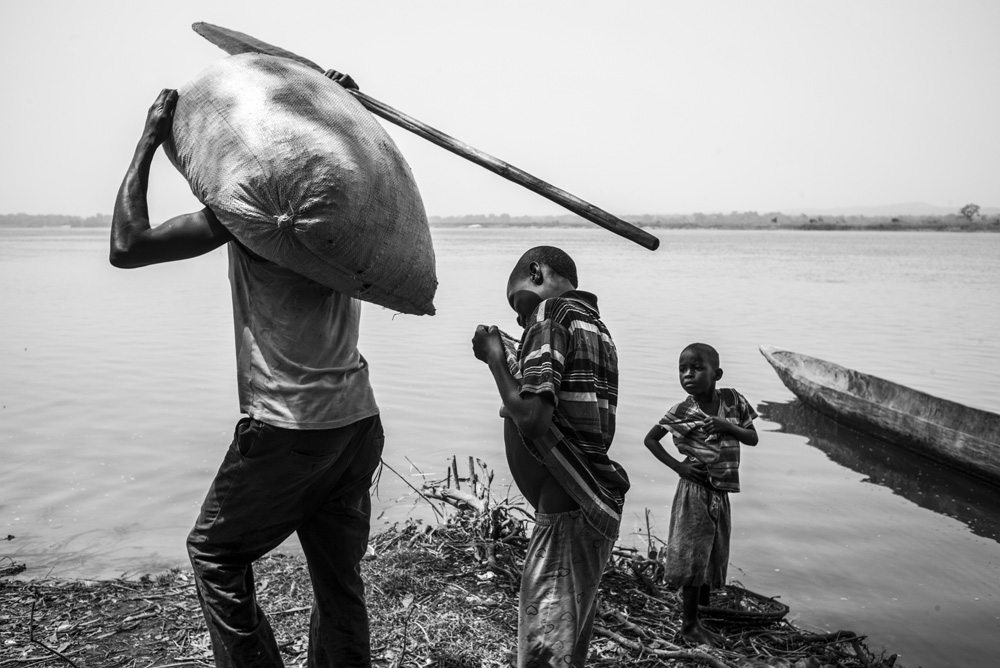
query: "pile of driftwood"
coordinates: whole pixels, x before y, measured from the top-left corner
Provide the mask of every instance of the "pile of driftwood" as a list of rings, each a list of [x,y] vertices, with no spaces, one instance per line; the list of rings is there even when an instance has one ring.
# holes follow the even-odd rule
[[[367,586],[374,666],[397,668],[446,668],[505,667],[514,665],[517,595],[521,568],[532,516],[520,503],[493,497],[492,474],[482,462],[473,459],[462,476],[454,459],[446,479],[414,487],[414,493],[432,505],[435,521],[412,520],[372,536],[370,552],[362,567]],[[146,668],[212,667],[209,643],[189,570],[178,570],[134,581],[24,581],[12,572],[0,578],[0,668],[56,666]],[[829,634],[808,634],[772,613],[766,598],[732,596],[740,589],[727,590],[729,600],[712,605],[748,608],[736,621],[707,619],[708,627],[725,636],[723,647],[689,646],[678,639],[681,606],[675,593],[663,588],[657,555],[619,548],[602,582],[601,603],[588,665],[606,667],[677,666],[821,668],[826,666],[884,668],[892,666],[895,658],[872,655],[862,637],[846,631]],[[305,666],[309,612],[312,596],[307,567],[300,556],[273,554],[255,563],[255,574],[260,603],[269,616],[287,666]]]

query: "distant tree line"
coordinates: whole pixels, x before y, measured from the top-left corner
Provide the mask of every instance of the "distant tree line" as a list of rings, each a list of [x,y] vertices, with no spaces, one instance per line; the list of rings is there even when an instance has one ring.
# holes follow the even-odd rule
[[[1000,213],[984,213],[978,205],[968,204],[954,214],[936,215],[867,216],[855,215],[789,215],[778,212],[734,211],[729,213],[649,214],[622,216],[625,220],[641,227],[683,229],[687,228],[750,229],[857,230],[913,230],[1000,231]],[[442,217],[432,215],[429,220],[431,227],[585,227],[593,224],[575,215],[568,213],[561,215],[535,216],[513,216],[506,214],[486,214]],[[64,215],[33,215],[19,213],[15,214],[0,214],[0,228],[39,228],[43,227],[110,228],[111,216],[107,214],[95,214],[88,217]]]
[[[1000,214],[982,215],[978,206],[972,205],[976,209],[970,210],[968,206],[953,214],[937,215],[864,216],[860,215],[789,215],[778,212],[735,211],[725,213],[660,214],[626,215],[621,217],[629,222],[644,228],[696,229],[701,228],[736,229],[866,230],[913,230],[1000,231]],[[429,217],[431,227],[468,227],[472,226],[517,227],[565,227],[590,226],[590,222],[572,214],[557,216],[510,216],[506,214]]]

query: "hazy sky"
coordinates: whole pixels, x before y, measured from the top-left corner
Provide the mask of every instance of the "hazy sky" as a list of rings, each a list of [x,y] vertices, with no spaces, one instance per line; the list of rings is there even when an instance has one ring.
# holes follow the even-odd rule
[[[970,1],[564,2],[389,1],[83,2],[0,2],[0,188],[0,213],[109,213],[149,105],[162,87],[178,87],[224,54],[192,31],[189,24],[201,20],[240,30],[352,75],[370,95],[618,215],[863,206],[917,201],[957,208],[966,203],[1000,204],[1000,2]],[[477,213],[554,214],[562,209],[400,129],[388,126],[416,175],[429,215]],[[151,205],[154,219],[198,207],[181,178],[160,155],[154,167]]]

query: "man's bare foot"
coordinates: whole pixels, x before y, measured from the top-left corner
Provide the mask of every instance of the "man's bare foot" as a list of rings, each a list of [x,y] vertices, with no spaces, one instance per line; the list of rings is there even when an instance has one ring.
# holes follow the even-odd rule
[[[706,629],[698,619],[692,623],[687,623],[683,625],[678,635],[682,638],[694,644],[704,644],[712,646],[721,646],[723,637]]]

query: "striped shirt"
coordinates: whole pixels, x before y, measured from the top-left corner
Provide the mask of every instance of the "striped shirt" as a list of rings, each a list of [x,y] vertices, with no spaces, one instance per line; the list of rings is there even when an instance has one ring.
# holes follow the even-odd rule
[[[597,298],[588,292],[571,291],[559,297],[542,301],[531,316],[516,352],[509,350],[508,360],[520,385],[520,394],[548,394],[554,402],[553,424],[545,435],[533,441],[522,437],[529,452],[545,466],[579,505],[586,519],[596,530],[609,539],[617,538],[624,498],[629,482],[625,470],[607,455],[615,430],[615,417],[618,395],[618,364],[616,348],[597,308]]]
[[[679,451],[690,459],[702,462],[707,466],[710,486],[720,491],[740,492],[739,468],[740,460],[740,441],[730,434],[719,434],[712,437],[697,423],[708,417],[691,395],[684,400],[675,405],[664,415],[659,424],[672,434],[674,442]],[[749,428],[758,416],[745,397],[732,388],[716,389],[719,399],[718,416],[742,428]]]

